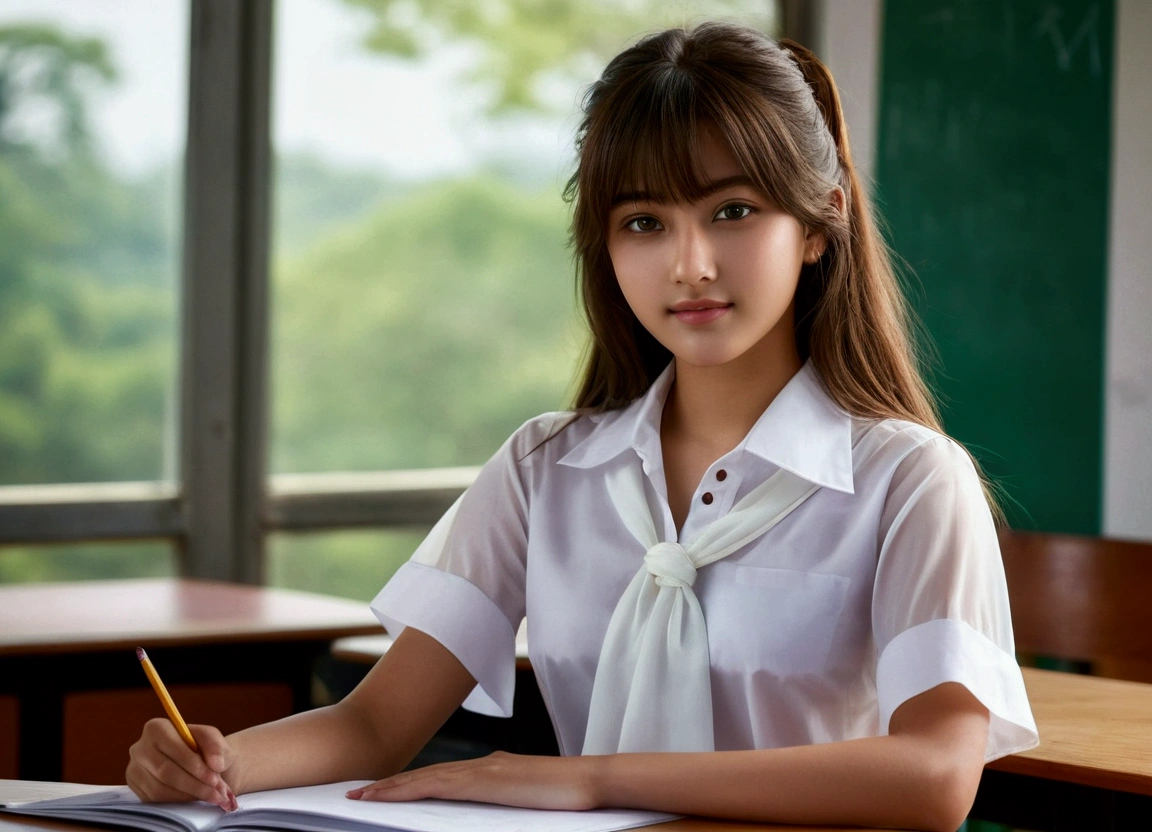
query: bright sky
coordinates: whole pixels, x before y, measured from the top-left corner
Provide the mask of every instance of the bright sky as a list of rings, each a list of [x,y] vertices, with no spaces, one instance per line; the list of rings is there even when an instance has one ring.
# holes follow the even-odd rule
[[[455,79],[469,56],[459,51],[416,64],[373,56],[359,45],[367,20],[365,13],[335,0],[282,0],[277,4],[276,69],[274,84],[274,142],[279,150],[306,150],[340,166],[369,166],[409,179],[466,170],[493,155],[558,172],[569,152],[575,117],[535,118],[495,125],[480,117],[481,102]],[[188,0],[0,0],[0,25],[32,21],[56,24],[70,34],[100,37],[108,43],[120,74],[119,83],[94,95],[92,115],[97,136],[114,166],[129,173],[145,170],[167,160],[181,149],[184,141],[187,73]],[[576,90],[561,90],[559,108],[574,110]]]

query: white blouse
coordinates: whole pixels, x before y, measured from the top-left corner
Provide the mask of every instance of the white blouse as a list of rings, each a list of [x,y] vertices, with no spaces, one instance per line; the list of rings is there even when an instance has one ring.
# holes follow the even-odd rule
[[[668,504],[659,426],[674,370],[671,364],[644,395],[624,409],[587,416],[551,412],[531,420],[514,433],[371,604],[374,612],[393,636],[409,625],[429,634],[452,652],[478,681],[464,706],[484,714],[511,716],[514,680],[514,635],[523,617],[529,618],[529,655],[564,755],[581,753],[595,674],[609,618],[646,553],[621,520],[605,489],[605,474],[615,466],[641,466],[650,509],[662,539],[686,544],[781,467],[821,487],[777,526],[729,557],[700,569],[694,588],[706,620],[716,750],[768,748],[852,739],[886,733],[891,715],[904,701],[947,681],[962,683],[991,712],[986,761],[1035,746],[1039,740],[1014,651],[1006,585],[995,529],[976,472],[966,452],[951,439],[922,426],[900,420],[863,420],[848,415],[830,399],[809,362],[791,379],[738,446],[708,467],[678,536]]]

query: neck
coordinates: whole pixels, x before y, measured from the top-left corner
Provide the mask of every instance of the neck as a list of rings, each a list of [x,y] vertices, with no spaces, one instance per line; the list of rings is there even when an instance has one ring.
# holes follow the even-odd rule
[[[711,447],[721,456],[740,442],[787,383],[803,365],[792,340],[783,348],[750,350],[739,358],[721,365],[701,367],[676,360],[675,379],[664,408],[661,431],[665,438],[673,435],[686,443]]]

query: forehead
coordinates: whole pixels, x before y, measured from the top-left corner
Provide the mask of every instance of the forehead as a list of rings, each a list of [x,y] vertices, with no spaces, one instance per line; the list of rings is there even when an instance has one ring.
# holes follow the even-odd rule
[[[727,143],[723,141],[711,130],[702,130],[699,139],[699,149],[697,162],[701,172],[709,182],[721,179],[745,174],[732,152]]]

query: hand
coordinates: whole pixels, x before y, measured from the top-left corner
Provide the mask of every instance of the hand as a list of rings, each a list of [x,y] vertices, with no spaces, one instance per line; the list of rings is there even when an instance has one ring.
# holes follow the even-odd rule
[[[189,726],[200,750],[200,756],[190,749],[167,719],[155,718],[146,723],[141,737],[130,749],[130,761],[126,771],[126,783],[143,802],[181,802],[201,800],[215,804],[227,812],[237,808],[236,798],[224,776],[235,762],[235,752],[215,727],[200,725]]]
[[[347,793],[348,798],[377,801],[406,801],[431,798],[492,803],[529,808],[563,810],[581,810],[598,808],[600,803],[595,786],[596,757],[552,757],[519,755],[497,752],[483,758],[435,765],[401,773]]]

